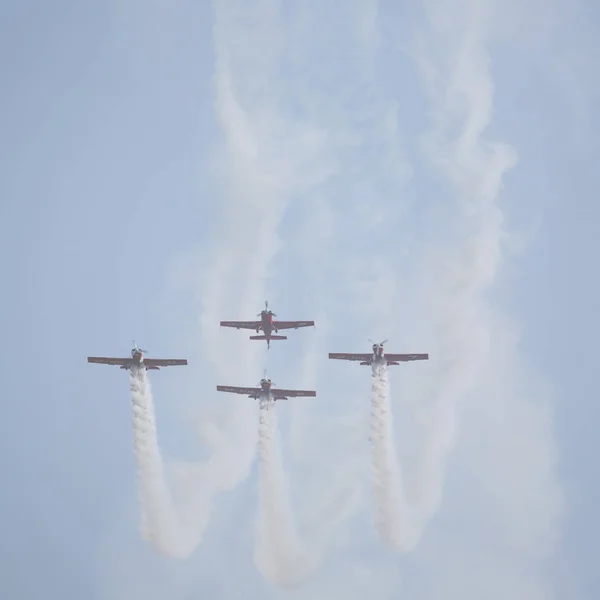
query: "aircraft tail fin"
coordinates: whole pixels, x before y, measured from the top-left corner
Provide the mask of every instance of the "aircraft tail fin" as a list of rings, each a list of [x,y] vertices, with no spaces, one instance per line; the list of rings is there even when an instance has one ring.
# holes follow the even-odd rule
[[[253,336],[249,336],[249,339],[254,340],[265,340],[268,338],[264,335],[255,335]],[[272,335],[270,339],[273,340],[284,340],[288,339],[287,336],[277,335]]]

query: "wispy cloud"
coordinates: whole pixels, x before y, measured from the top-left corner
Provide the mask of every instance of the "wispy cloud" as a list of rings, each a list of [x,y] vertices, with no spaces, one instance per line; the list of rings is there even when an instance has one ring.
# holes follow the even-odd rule
[[[426,154],[450,181],[457,199],[449,229],[456,242],[438,249],[438,256],[433,256],[430,294],[431,318],[437,330],[439,375],[436,385],[433,415],[428,423],[420,476],[418,502],[427,518],[436,511],[440,504],[444,465],[455,438],[455,420],[458,403],[476,384],[488,352],[490,335],[485,294],[494,280],[500,265],[503,217],[497,202],[503,173],[515,165],[515,154],[508,146],[488,143],[481,137],[491,118],[493,85],[489,72],[485,41],[488,25],[485,3],[452,7],[439,3],[426,4],[427,25],[418,37],[419,49],[416,54],[431,103],[434,126],[425,139]]]
[[[302,196],[305,209],[300,214],[303,247],[291,256],[301,266],[299,275],[295,276],[294,289],[311,291],[293,300],[318,314],[318,330],[310,347],[313,377],[310,385],[317,383],[318,399],[316,403],[295,403],[292,409],[293,461],[290,467],[290,484],[298,490],[295,496],[302,507],[300,522],[312,542],[311,551],[323,552],[342,521],[356,511],[369,480],[368,430],[369,408],[368,378],[363,395],[354,384],[362,378],[354,370],[350,377],[332,377],[326,355],[333,349],[330,342],[344,332],[352,344],[365,343],[374,329],[381,329],[382,313],[388,308],[390,283],[388,269],[377,270],[377,258],[384,252],[394,226],[402,217],[403,197],[396,197],[397,203],[391,210],[382,190],[391,188],[397,193],[411,174],[398,136],[397,108],[394,100],[378,87],[378,49],[377,4],[373,2],[340,5],[326,2],[318,4],[291,3],[286,32],[291,69],[280,82],[286,85],[287,100],[309,123],[327,130],[327,143],[318,156],[331,167],[329,174]],[[383,227],[383,242],[379,243],[372,233]],[[349,60],[338,60],[350,47],[352,51]],[[332,17],[337,23],[334,33],[328,25]]]
[[[428,249],[429,268],[422,276],[431,280],[425,313],[434,324],[435,347],[431,349],[434,375],[426,390],[421,415],[423,443],[417,463],[412,499],[423,528],[440,509],[449,458],[457,442],[457,416],[483,419],[472,426],[492,426],[477,407],[474,394],[490,413],[504,417],[494,422],[495,462],[477,461],[489,493],[502,496],[504,504],[497,507],[511,530],[519,523],[521,556],[512,563],[516,580],[532,548],[542,543],[547,554],[552,552],[560,526],[561,499],[555,472],[555,447],[547,395],[531,385],[531,375],[513,358],[518,352],[517,340],[503,332],[510,326],[494,309],[488,297],[501,267],[504,232],[502,211],[499,204],[503,175],[517,163],[514,149],[483,137],[492,117],[493,90],[488,45],[492,4],[463,2],[452,3],[430,2],[426,6],[426,23],[418,37],[417,56],[431,105],[434,126],[425,139],[425,153],[446,179],[456,200],[448,213],[446,244]],[[515,453],[516,431],[527,431],[528,444]],[[532,472],[529,481],[519,475],[523,463]],[[521,527],[527,513],[537,527]],[[462,582],[454,581],[453,589],[470,589]],[[498,460],[507,479],[499,478]]]
[[[415,126],[411,112],[399,113],[390,79],[404,80],[404,73],[381,70],[381,58],[395,65],[400,56],[389,57],[382,22],[395,21],[375,2],[337,3],[215,2],[215,110],[223,132],[223,145],[215,149],[215,166],[226,187],[209,266],[202,275],[202,346],[219,383],[252,384],[260,377],[263,346],[246,341],[239,332],[219,332],[218,320],[253,317],[268,291],[299,290],[293,304],[327,316],[327,327],[312,340],[301,378],[317,386],[319,403],[295,403],[291,409],[291,438],[275,446],[276,424],[261,422],[263,494],[255,556],[262,573],[277,583],[288,560],[305,550],[321,559],[335,548],[324,568],[295,597],[393,598],[399,594],[399,564],[372,559],[372,518],[366,518],[366,492],[379,501],[380,514],[390,523],[390,499],[369,486],[369,370],[352,365],[333,365],[318,357],[330,350],[361,350],[360,339],[403,333],[388,351],[431,352],[425,368],[396,367],[404,385],[391,388],[395,427],[390,433],[379,403],[373,424],[384,434],[385,447],[376,448],[390,490],[397,476],[394,496],[411,525],[401,522],[395,532],[400,540],[403,527],[419,533],[410,559],[427,562],[437,577],[408,583],[415,597],[503,597],[507,595],[544,597],[545,580],[538,575],[542,558],[555,547],[563,499],[554,469],[556,450],[547,390],[520,363],[515,328],[489,301],[502,264],[505,227],[500,201],[504,174],[517,163],[513,148],[487,139],[486,133],[493,113],[493,92],[488,45],[494,7],[488,2],[427,2],[413,53],[425,89],[431,123],[421,149],[437,176],[436,201],[417,206],[416,234],[407,225],[409,167],[401,128]],[[256,455],[258,414],[256,405],[244,398],[224,399],[210,408],[218,417],[203,419],[203,437],[212,454],[199,473],[207,500],[247,479]],[[389,458],[405,450],[403,436],[390,437],[414,416],[421,443],[412,461],[397,468]],[[466,513],[482,527],[435,528],[436,518]],[[467,480],[471,496],[449,490],[448,482]],[[278,258],[290,266],[296,283],[278,263]],[[293,222],[285,223],[287,209],[294,209]],[[280,458],[291,446],[290,461]],[[461,466],[449,471],[452,458]],[[423,107],[415,97],[415,114]],[[277,232],[283,222],[285,238]]]
[[[248,256],[248,230],[260,237],[263,224],[280,215],[282,206],[291,199],[296,203],[295,222],[286,224],[286,241],[298,239],[297,251],[285,258],[302,262],[303,280],[293,282],[294,289],[315,291],[304,299],[308,308],[321,314],[344,294],[351,299],[357,278],[371,278],[372,265],[363,259],[364,249],[371,244],[366,229],[385,221],[373,173],[380,174],[385,181],[404,181],[407,175],[402,163],[388,160],[401,157],[394,131],[394,106],[378,93],[371,70],[376,63],[376,4],[357,4],[335,12],[339,19],[334,47],[323,55],[304,51],[313,45],[314,37],[325,33],[320,18],[333,6],[311,7],[294,3],[284,12],[276,2],[216,4],[218,114],[226,135],[225,156],[229,157],[236,171],[230,171],[236,194],[245,201],[229,207],[227,239],[237,235],[239,247],[234,251],[248,263],[236,272],[229,258],[233,242],[227,242],[226,256],[215,257],[215,273],[227,273],[239,288],[253,272],[250,267],[266,248],[262,245]],[[299,483],[300,470],[293,465],[289,477],[298,489],[298,503],[303,507],[301,523],[311,524],[308,538],[316,544],[309,549],[320,555],[341,517],[355,505],[361,481],[356,479],[357,470],[369,460],[356,444],[358,423],[368,421],[368,393],[361,413],[346,417],[348,438],[343,443],[339,429],[342,420],[309,403],[293,408],[294,420],[301,416],[305,426],[304,445],[326,444],[331,461],[325,464],[305,446],[302,467],[318,471]],[[222,315],[228,299],[212,285],[203,316],[206,331]],[[351,243],[342,262],[358,265],[350,272],[336,277],[344,289],[333,288],[329,277],[340,265],[332,247],[340,238]],[[346,69],[335,59],[337,51],[355,43],[358,62],[353,70],[354,83],[345,77]],[[351,313],[367,308],[371,315],[379,315],[376,305],[368,303],[376,294],[352,302]],[[348,450],[358,457],[346,467],[332,462],[338,452],[348,458]],[[316,489],[323,466],[332,476],[326,488]],[[219,344],[215,326],[207,339],[210,349]],[[289,278],[278,279],[275,289],[289,285]],[[327,336],[322,336],[317,348],[324,354]],[[361,431],[361,441],[367,445],[366,428]],[[387,160],[381,165],[378,159],[383,155]],[[325,394],[319,403],[328,402]]]
[[[215,2],[214,6],[215,22],[213,33],[216,57],[215,80],[215,110],[224,135],[224,144],[216,151],[215,168],[227,188],[222,199],[221,221],[210,258],[210,265],[202,280],[202,339],[206,358],[211,361],[217,378],[247,385],[256,382],[262,370],[258,358],[264,355],[264,345],[240,339],[239,332],[221,331],[218,324],[221,319],[252,319],[265,298],[272,262],[281,246],[277,229],[294,194],[318,179],[326,165],[313,161],[325,137],[323,132],[300,122],[281,108],[281,95],[275,82],[283,64],[280,15],[276,3]],[[209,462],[212,485],[217,489],[231,489],[248,475],[255,456],[257,411],[254,403],[220,400],[223,414],[218,420],[228,422],[227,433],[214,422],[203,422],[204,439],[211,444],[213,453]]]
[[[325,178],[331,171],[330,156],[324,150],[330,142],[328,134],[321,124],[298,115],[283,93],[282,82],[290,56],[285,52],[283,15],[277,2],[218,2],[214,3],[215,20],[214,39],[216,58],[215,83],[215,109],[224,134],[224,146],[217,151],[215,165],[227,188],[223,201],[222,221],[212,258],[212,264],[203,278],[203,301],[202,324],[205,355],[212,360],[216,376],[247,385],[255,383],[261,371],[257,358],[264,355],[264,346],[239,337],[239,332],[219,331],[219,319],[252,319],[266,296],[275,256],[282,246],[277,231],[288,206]],[[288,514],[287,527],[294,529],[293,518],[285,487],[285,478],[277,476],[278,448],[273,439],[277,434],[274,422],[270,427],[260,421],[261,481],[260,525],[256,553],[258,564],[265,574],[280,582],[288,576],[272,568],[274,560],[292,565],[299,557],[287,544],[274,545],[273,532],[281,522],[277,514]],[[248,474],[255,456],[257,413],[253,402],[237,400],[226,404],[223,410],[229,413],[229,431],[213,422],[203,422],[204,439],[212,443],[210,487],[231,489]]]

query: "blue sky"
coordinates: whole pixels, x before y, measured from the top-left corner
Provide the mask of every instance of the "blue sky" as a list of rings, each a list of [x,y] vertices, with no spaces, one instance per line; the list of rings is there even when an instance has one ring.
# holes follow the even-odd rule
[[[33,1],[0,5],[3,87],[0,116],[0,243],[5,286],[1,297],[3,409],[0,461],[5,483],[1,501],[3,593],[13,598],[184,599],[213,595],[224,598],[428,598],[595,598],[600,588],[594,562],[599,490],[593,479],[599,409],[592,394],[599,294],[594,278],[598,235],[595,158],[598,147],[596,50],[597,10],[592,3],[421,2],[333,2],[217,1],[209,3],[121,0],[110,3]],[[161,446],[168,470],[179,461],[211,466],[191,471],[194,490],[204,494],[196,550],[185,560],[160,557],[141,540],[131,436],[131,398],[124,372],[86,364],[86,355],[125,355],[133,338],[155,356],[188,357],[191,366],[151,374]],[[254,385],[265,367],[280,386],[315,386],[318,398],[277,407],[284,469],[280,503],[290,494],[291,518],[305,552],[320,559],[314,574],[295,592],[279,588],[266,562],[254,558],[261,536],[259,479],[255,459],[257,407],[239,397],[216,397],[215,384]],[[389,338],[388,351],[431,353],[430,362],[405,365],[390,373],[395,440],[406,475],[422,537],[412,551],[398,554],[380,543],[372,526],[368,430],[370,377],[366,368],[326,360],[327,351],[367,351],[369,338]],[[317,329],[295,332],[268,352],[241,332],[218,330],[219,319],[249,319],[260,310],[265,297],[281,318],[316,319]]]

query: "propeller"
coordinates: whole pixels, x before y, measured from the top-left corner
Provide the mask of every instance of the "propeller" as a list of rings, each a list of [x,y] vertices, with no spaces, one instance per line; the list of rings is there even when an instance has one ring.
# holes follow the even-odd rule
[[[264,380],[268,380],[267,375],[267,369],[264,369],[263,375],[263,379],[260,381]],[[271,385],[275,385],[274,384],[271,380]],[[258,383],[259,387],[260,387],[260,382],[259,385]]]
[[[268,310],[268,300],[265,300],[265,306],[264,310],[257,314],[257,316],[262,316],[263,313],[268,312],[273,316],[278,316],[273,312]]]
[[[387,344],[388,339],[386,339],[383,341],[379,343],[373,342],[372,338],[371,340],[370,338],[368,341],[373,344],[377,344],[377,345],[382,347],[386,342]]]
[[[133,343],[133,349],[134,349],[140,352],[145,353],[149,351],[139,348],[134,340],[132,343]]]

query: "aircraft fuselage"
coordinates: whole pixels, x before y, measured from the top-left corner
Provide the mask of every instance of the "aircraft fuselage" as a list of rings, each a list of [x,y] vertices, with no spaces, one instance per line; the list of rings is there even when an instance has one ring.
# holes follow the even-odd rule
[[[374,362],[385,363],[385,354],[384,347],[381,345],[377,344],[373,344],[373,353],[372,362]]]
[[[277,331],[274,326],[273,319],[273,314],[266,311],[261,312],[261,323],[257,331],[262,330],[264,334],[268,337],[274,332],[276,333]]]
[[[394,361],[388,361],[385,355],[385,351],[383,346],[377,344],[373,344],[373,355],[368,361],[360,363],[362,365],[374,366],[387,365],[399,365],[399,363]]]
[[[260,383],[260,387],[261,389],[258,395],[258,398],[261,408],[269,407],[268,406],[270,403],[276,401],[271,392],[272,382],[268,379],[263,379]]]

